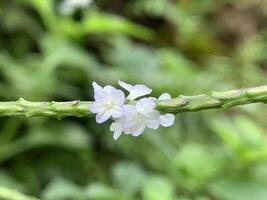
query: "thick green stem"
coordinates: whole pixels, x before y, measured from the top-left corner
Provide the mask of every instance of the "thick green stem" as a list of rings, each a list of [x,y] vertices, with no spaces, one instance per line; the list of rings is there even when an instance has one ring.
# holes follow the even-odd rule
[[[212,109],[220,108],[227,109],[231,107],[247,104],[256,103],[267,103],[267,85],[258,87],[220,92],[211,92],[208,94],[204,94],[193,96],[181,96],[174,98],[170,100],[158,101],[157,105],[157,109],[164,113],[172,113],[176,114],[182,112],[189,112]],[[27,101],[23,99],[19,99],[18,101],[0,102],[0,116],[24,116],[28,117],[39,116],[43,116],[56,117],[60,119],[66,117],[70,116],[79,117],[89,117],[94,115],[89,112],[89,107],[92,102],[86,101],[81,101],[57,102],[33,102]]]
[[[221,108],[226,109],[236,106],[254,103],[267,103],[267,85],[264,86],[262,86],[251,88],[241,89],[222,92],[211,92],[208,94],[204,94],[193,96],[181,96],[165,101],[159,101],[157,105],[157,109],[163,112],[174,113],[176,114],[182,112],[190,112],[204,110]]]
[[[70,116],[79,117],[84,117],[92,115],[93,114],[89,112],[89,108],[90,102],[88,101],[81,101],[57,102],[52,101],[50,102],[33,102],[27,101],[21,98],[17,101],[4,102],[0,102],[0,116],[27,116],[25,117],[41,116],[56,117],[59,119]]]

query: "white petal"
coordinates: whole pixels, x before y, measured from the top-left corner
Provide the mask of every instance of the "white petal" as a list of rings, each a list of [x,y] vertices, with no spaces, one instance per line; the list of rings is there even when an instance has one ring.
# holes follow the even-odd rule
[[[132,105],[124,105],[123,108],[124,114],[127,116],[131,115],[129,114],[137,113],[137,111],[136,106]]]
[[[149,112],[149,117],[147,121],[147,126],[148,128],[157,129],[159,127],[160,123],[160,115],[159,111],[156,110],[152,111],[150,114]]]
[[[142,123],[138,123],[133,127],[131,127],[131,135],[135,136],[136,137],[140,135],[144,132],[145,128],[145,125]]]
[[[124,82],[119,80],[118,83],[121,87],[130,92],[133,88],[133,86]]]
[[[102,123],[108,120],[110,117],[111,116],[109,112],[107,110],[106,112],[100,113],[99,112],[96,116],[96,122],[98,123]]]
[[[97,113],[104,112],[104,108],[100,105],[98,104],[100,103],[94,102],[90,105],[89,110],[93,113]]]
[[[102,90],[103,91],[98,90],[100,91],[95,91],[94,93],[94,97],[95,101],[101,102],[102,101],[106,101],[107,97],[107,94]]]
[[[171,114],[164,114],[166,115],[161,115],[160,118],[160,124],[165,127],[169,127],[172,126],[175,120],[175,115]]]
[[[125,97],[124,93],[120,90],[115,90],[111,92],[109,96],[109,100],[113,102],[118,105],[123,105],[125,101]]]
[[[115,133],[114,131],[113,138],[115,140],[116,140],[121,136],[122,132],[118,131],[116,131]]]
[[[127,99],[132,100],[134,100],[139,97],[144,96],[151,93],[152,91],[153,90],[144,85],[140,84],[134,85],[135,86],[126,83],[122,81],[120,81],[118,82],[120,86],[127,90],[130,94],[128,95]]]
[[[130,93],[127,98],[127,99],[131,100],[135,100],[136,98],[144,96],[151,93],[152,91],[152,90],[144,85],[135,85],[131,91],[129,91]]]
[[[94,90],[94,92],[99,91],[103,91],[103,88],[100,86],[95,82],[92,83]]]
[[[171,99],[171,95],[167,93],[163,93],[163,95],[162,93],[158,99],[159,100],[167,100]]]
[[[113,106],[113,108],[109,111],[111,112],[111,116],[115,118],[119,118],[123,116],[123,108],[120,106]]]
[[[110,131],[114,132],[113,135],[114,140],[117,140],[120,136],[121,135],[123,130],[122,129],[121,123],[119,122],[113,122],[110,127]]]
[[[156,105],[155,101],[151,100],[153,99],[147,98],[142,98],[144,99],[140,99],[138,102],[137,100],[136,107],[138,111],[143,113],[144,114],[148,113],[154,110],[154,109]]]
[[[110,93],[116,90],[117,89],[112,86],[108,85],[104,87],[104,91],[108,93]]]
[[[141,93],[143,93],[143,95],[146,95],[151,93],[152,91],[152,89],[151,89],[146,86],[142,84],[138,84],[134,86],[135,90],[137,90]]]

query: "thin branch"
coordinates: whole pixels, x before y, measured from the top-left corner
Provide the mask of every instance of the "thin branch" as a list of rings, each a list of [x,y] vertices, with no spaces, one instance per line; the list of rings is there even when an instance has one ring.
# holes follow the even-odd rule
[[[190,112],[204,110],[221,108],[226,109],[236,106],[254,103],[267,103],[267,85],[257,87],[234,90],[222,92],[211,92],[208,94],[202,94],[194,96],[181,96],[174,98],[170,100],[158,101],[156,109],[160,110],[161,112],[172,113]],[[83,101],[55,102],[54,101],[48,102],[33,102],[27,101],[22,98],[16,101],[4,102],[0,102],[0,116],[24,116],[28,117],[41,116],[56,117],[59,119],[70,116],[77,117],[89,117],[94,115],[88,111],[88,109],[91,103],[90,101]]]

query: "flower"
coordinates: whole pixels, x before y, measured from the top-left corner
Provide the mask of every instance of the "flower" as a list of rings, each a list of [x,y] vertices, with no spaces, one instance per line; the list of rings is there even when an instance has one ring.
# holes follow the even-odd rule
[[[169,127],[173,125],[175,119],[175,115],[171,114],[163,114],[165,115],[160,115],[160,125],[164,126],[165,127]],[[160,100],[167,100],[171,99],[171,98],[170,94],[166,93],[164,93],[157,99]]]
[[[124,108],[124,117],[123,130],[126,132],[130,133],[134,136],[138,136],[143,133],[146,127],[154,129],[158,129],[160,122],[160,117],[158,113],[158,111],[154,110],[156,105],[155,101],[154,101],[149,98],[144,98],[138,101],[137,101],[136,105],[125,105]]]
[[[96,122],[98,123],[102,123],[108,120],[110,117],[119,118],[123,116],[123,110],[122,106],[123,106],[125,101],[125,97],[124,93],[120,90],[116,89],[113,87],[108,85],[103,88],[100,86],[95,82],[93,82],[94,92],[94,98],[95,100],[91,105],[89,109],[91,112],[96,114]]]
[[[127,99],[132,101],[133,100],[134,100],[139,97],[144,96],[151,93],[152,91],[153,90],[144,85],[140,84],[134,85],[134,86],[130,84],[128,84],[124,82],[119,80],[118,83],[120,86],[129,92],[129,96],[128,94]]]
[[[123,107],[124,111],[124,116],[112,123],[110,127],[110,131],[114,132],[113,137],[116,141],[122,133],[123,132],[126,134],[130,134],[134,136],[138,136],[143,133],[146,127],[154,129],[158,128],[160,124],[160,116],[158,111],[154,110],[156,104],[154,103],[156,102],[149,98],[144,98],[140,100],[134,105],[126,105]]]
[[[89,108],[91,112],[96,114],[96,119],[97,123],[102,123],[106,121],[111,117],[114,121],[110,127],[110,131],[113,132],[113,137],[116,141],[123,133],[130,134],[134,136],[138,136],[142,134],[146,128],[157,129],[161,125],[167,127],[172,126],[176,117],[172,114],[161,114],[156,108],[156,104],[158,100],[167,100],[172,98],[168,93],[163,93],[158,99],[154,97],[150,97],[142,98],[136,101],[132,101],[137,98],[151,93],[153,91],[144,85],[139,84],[134,86],[121,81],[119,81],[119,85],[130,92],[127,98],[130,102],[126,101],[125,96],[123,92],[109,85],[103,87],[99,86],[96,82],[93,82],[94,94],[94,101]]]
[[[69,15],[73,14],[73,12],[77,9],[87,7],[94,1],[92,0],[66,0],[62,1],[59,8],[61,13],[65,15]]]
[[[128,128],[124,126],[126,125],[125,121],[125,117],[123,117],[115,119],[115,122],[112,123],[110,127],[110,131],[113,132],[113,138],[116,140],[120,137],[123,132],[126,134],[131,134]]]

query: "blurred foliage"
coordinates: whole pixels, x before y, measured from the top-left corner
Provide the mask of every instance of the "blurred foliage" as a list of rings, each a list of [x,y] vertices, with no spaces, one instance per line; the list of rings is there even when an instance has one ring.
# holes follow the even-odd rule
[[[59,7],[61,0],[0,0],[0,97],[2,102],[22,98],[38,101],[55,100],[62,101],[78,99],[85,100],[92,99],[91,81],[96,81],[102,84],[115,84],[118,79],[135,83],[144,83],[153,89],[153,95],[157,96],[161,93],[168,92],[173,96],[197,94],[215,90],[222,90],[266,84],[267,62],[267,2],[263,0],[190,0],[96,0],[89,6],[70,15],[61,14]],[[96,125],[93,119],[80,119],[70,118],[59,121],[47,118],[2,118],[0,130],[0,186],[47,200],[219,200],[267,200],[267,140],[266,107],[262,105],[249,105],[225,111],[220,110],[181,114],[177,116],[176,123],[172,128],[161,128],[156,131],[147,131],[139,138],[123,136],[116,143],[112,138],[107,125]]]

